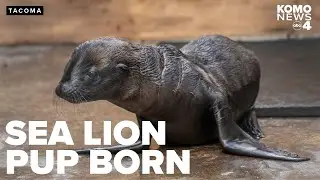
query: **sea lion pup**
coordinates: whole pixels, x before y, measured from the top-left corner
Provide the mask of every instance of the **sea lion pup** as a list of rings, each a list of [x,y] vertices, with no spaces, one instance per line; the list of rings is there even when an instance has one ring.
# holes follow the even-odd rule
[[[83,43],[74,50],[66,67],[62,78],[56,89],[56,95],[72,103],[78,103],[99,100],[106,100],[136,114],[139,125],[143,121],[149,121],[155,124],[160,120],[166,121],[166,141],[168,145],[192,145],[207,144],[219,139],[224,151],[231,154],[289,161],[304,161],[310,159],[301,157],[296,154],[271,148],[266,146],[259,141],[263,134],[258,122],[253,106],[259,91],[260,69],[257,57],[250,51],[227,37],[217,35],[215,36],[205,36],[188,43],[180,50],[171,45],[147,46],[132,43],[116,38],[100,38]],[[103,148],[114,153],[124,149],[130,149],[138,152],[147,147],[142,146],[141,141],[129,146],[120,145]],[[77,151],[79,153],[90,153],[89,149]]]

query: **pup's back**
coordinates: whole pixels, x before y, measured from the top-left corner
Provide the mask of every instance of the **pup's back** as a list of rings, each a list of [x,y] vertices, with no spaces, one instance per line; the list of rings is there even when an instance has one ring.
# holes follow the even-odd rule
[[[247,49],[236,42],[226,37],[219,35],[213,36],[203,36],[196,40],[190,42],[180,49],[181,51],[188,56],[190,60],[201,64],[210,71],[215,78],[228,87],[227,91],[231,91],[231,93],[239,90],[253,82],[259,82],[260,76],[260,69],[258,61],[256,57],[253,52]]]

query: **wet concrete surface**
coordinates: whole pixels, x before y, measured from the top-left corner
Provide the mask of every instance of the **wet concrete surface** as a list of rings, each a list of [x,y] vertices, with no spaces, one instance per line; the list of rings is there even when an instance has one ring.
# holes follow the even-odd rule
[[[273,147],[279,147],[296,152],[303,156],[311,157],[311,161],[297,163],[276,161],[228,155],[221,152],[221,148],[219,144],[197,147],[191,147],[191,175],[185,175],[178,174],[172,175],[141,175],[140,171],[130,175],[122,175],[114,171],[107,175],[89,175],[89,158],[82,155],[78,164],[72,168],[68,168],[66,175],[57,175],[56,170],[47,175],[37,175],[31,172],[29,165],[17,169],[17,175],[6,175],[6,149],[22,149],[28,151],[32,149],[75,149],[84,147],[83,142],[83,120],[90,120],[94,121],[94,135],[99,137],[103,135],[102,121],[109,120],[116,122],[127,119],[136,121],[134,115],[105,101],[82,104],[75,106],[54,98],[53,90],[58,82],[67,59],[74,47],[70,46],[34,46],[32,47],[0,47],[0,63],[1,67],[0,76],[0,173],[0,179],[320,179],[320,118],[286,118],[264,119],[260,120],[266,136],[262,141]],[[37,120],[48,120],[48,132],[52,131],[52,126],[56,120],[66,120],[76,145],[72,147],[61,144],[51,147],[30,146],[26,145],[18,146],[7,146],[4,141],[7,136],[5,132],[5,126],[9,121],[16,119],[24,121]],[[176,149],[179,153],[180,149],[190,149],[185,147]],[[129,160],[123,163],[130,164]],[[261,88],[268,88],[266,85]],[[124,133],[128,135],[129,131]]]
[[[272,42],[250,42],[252,43],[244,42],[243,44],[254,51],[260,59],[260,64],[262,68],[261,87],[260,94],[257,105],[272,106],[320,106],[320,98],[319,94],[320,90],[320,73],[318,68],[320,65],[320,52],[318,51],[320,48],[320,39],[306,39],[304,40],[285,40]]]

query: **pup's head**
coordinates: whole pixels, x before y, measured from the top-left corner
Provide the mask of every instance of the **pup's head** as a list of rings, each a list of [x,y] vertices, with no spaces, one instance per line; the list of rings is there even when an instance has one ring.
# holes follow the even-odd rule
[[[123,88],[136,88],[133,86],[137,86],[136,82],[130,82],[130,77],[139,75],[134,71],[139,65],[138,55],[140,50],[138,46],[116,38],[99,38],[99,39],[88,41],[77,47],[72,54],[68,63],[65,68],[63,76],[55,90],[56,95],[72,103],[76,103],[100,100],[109,100],[109,98],[115,98],[120,95]]]

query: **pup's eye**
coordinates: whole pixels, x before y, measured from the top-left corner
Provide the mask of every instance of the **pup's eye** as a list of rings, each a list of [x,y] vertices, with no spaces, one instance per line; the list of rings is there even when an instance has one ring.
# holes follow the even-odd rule
[[[94,79],[95,77],[95,73],[93,72],[89,72],[86,74],[86,78],[89,79]]]
[[[122,63],[120,63],[116,65],[116,67],[122,70],[127,70],[125,71],[129,70],[129,67],[126,65]]]

